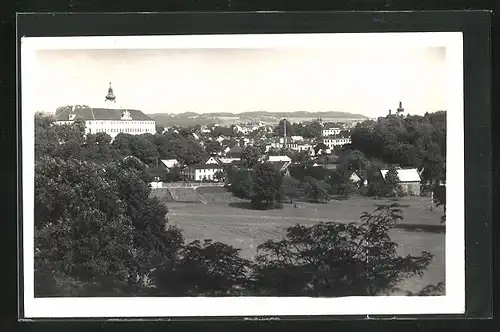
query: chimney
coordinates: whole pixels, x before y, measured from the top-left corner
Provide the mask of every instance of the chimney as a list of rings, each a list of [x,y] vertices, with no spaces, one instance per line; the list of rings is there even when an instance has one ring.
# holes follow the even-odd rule
[[[286,125],[286,121],[288,120],[284,119],[283,123],[284,129],[284,146],[285,150],[287,146],[287,140]]]

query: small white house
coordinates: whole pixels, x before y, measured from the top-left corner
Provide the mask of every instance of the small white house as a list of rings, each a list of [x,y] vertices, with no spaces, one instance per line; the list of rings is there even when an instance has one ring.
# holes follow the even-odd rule
[[[194,181],[218,181],[216,174],[220,172],[224,172],[224,168],[218,164],[203,164],[199,165],[194,165],[186,167],[183,173],[187,180]]]
[[[412,196],[419,196],[420,194],[421,176],[416,168],[404,169],[399,168],[397,171],[398,177],[400,182],[399,183],[406,194]],[[385,180],[388,171],[387,169],[381,170],[381,174],[384,180]]]

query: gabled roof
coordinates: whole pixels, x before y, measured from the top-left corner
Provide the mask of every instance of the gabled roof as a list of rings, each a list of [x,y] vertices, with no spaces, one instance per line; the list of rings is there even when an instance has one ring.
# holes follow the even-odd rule
[[[219,157],[212,156],[204,163],[207,164],[221,164],[222,162]]]
[[[170,168],[174,167],[175,165],[179,164],[178,160],[176,159],[168,159],[164,160],[161,160],[161,162],[165,167]]]
[[[278,171],[281,172],[286,170],[290,163],[291,162],[285,161],[280,161],[272,164],[273,168]]]
[[[228,154],[241,154],[243,150],[242,149],[239,145],[236,145],[232,147],[227,153]]]
[[[79,117],[87,121],[94,120],[114,120],[118,121],[121,120],[123,112],[128,111],[132,120],[145,121],[152,121],[154,120],[139,110],[125,109],[117,109],[95,108],[83,108],[79,107],[72,110],[66,109],[62,111],[56,115],[56,121],[69,121],[69,114],[74,114]]]
[[[421,180],[420,176],[417,169],[415,168],[411,168],[413,169],[397,169],[398,177],[401,183],[402,182],[420,182]],[[381,170],[382,177],[385,179],[385,177],[388,172],[388,170]]]

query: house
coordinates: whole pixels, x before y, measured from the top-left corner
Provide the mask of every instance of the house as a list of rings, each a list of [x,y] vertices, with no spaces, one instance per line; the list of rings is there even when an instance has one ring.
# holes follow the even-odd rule
[[[161,164],[165,169],[170,170],[176,166],[180,166],[180,164],[178,160],[176,159],[168,159],[164,160],[161,160]]]
[[[305,139],[301,136],[292,136],[290,137],[291,141],[296,142],[302,141]]]
[[[407,169],[403,169],[399,168],[397,171],[398,177],[400,182],[399,183],[406,194],[412,196],[420,196],[421,176],[416,168]],[[384,180],[388,171],[386,168],[385,170],[381,170],[381,173]]]
[[[200,164],[196,165],[192,165],[187,167],[183,170],[183,174],[188,181],[218,181],[216,174],[225,172],[225,168],[223,165],[215,164]]]

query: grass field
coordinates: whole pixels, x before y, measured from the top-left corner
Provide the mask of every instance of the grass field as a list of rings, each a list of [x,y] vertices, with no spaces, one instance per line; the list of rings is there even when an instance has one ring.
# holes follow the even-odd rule
[[[209,239],[229,244],[241,249],[242,256],[252,259],[257,253],[256,247],[269,239],[278,239],[282,237],[286,228],[295,224],[312,225],[321,221],[351,222],[358,221],[361,213],[373,211],[378,205],[393,202],[387,199],[380,199],[376,200],[362,197],[357,197],[342,201],[332,201],[326,204],[298,203],[296,207],[288,204],[281,210],[262,211],[249,209],[247,202],[228,197],[228,193],[222,188],[198,188],[198,193],[202,195],[208,204],[171,202],[167,203],[170,211],[168,215],[170,224],[177,225],[183,229],[186,240]],[[443,213],[442,209],[430,210],[428,199],[417,197],[402,198],[399,202],[403,207],[404,219],[401,223],[401,227],[391,230],[391,238],[400,245],[398,249],[401,254],[418,254],[422,251],[428,251],[435,255],[434,259],[423,277],[415,277],[407,280],[400,285],[401,290],[415,292],[420,290],[428,284],[436,284],[441,281],[445,280],[445,239],[444,228],[439,219]],[[427,231],[417,231],[418,227]]]

